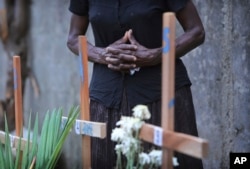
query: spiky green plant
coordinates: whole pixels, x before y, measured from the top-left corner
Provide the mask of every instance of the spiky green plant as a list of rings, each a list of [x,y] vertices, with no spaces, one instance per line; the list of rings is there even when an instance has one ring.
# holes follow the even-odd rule
[[[27,142],[23,151],[21,151],[21,137],[19,140],[15,156],[13,155],[10,140],[9,133],[6,119],[5,128],[5,134],[6,132],[5,140],[5,144],[0,143],[0,168],[3,169],[51,169],[55,168],[55,166],[61,154],[63,145],[80,111],[78,107],[72,107],[69,113],[67,120],[65,124],[62,124],[61,121],[63,112],[62,109],[56,109],[51,112],[47,111],[42,127],[40,137],[38,131],[38,118],[37,114],[33,130],[31,130],[31,120],[29,120],[28,129],[28,133]],[[31,137],[31,131],[32,133],[32,140]]]

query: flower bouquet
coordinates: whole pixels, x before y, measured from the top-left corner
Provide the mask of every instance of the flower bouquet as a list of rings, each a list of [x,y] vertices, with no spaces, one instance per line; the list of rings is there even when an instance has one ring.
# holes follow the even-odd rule
[[[143,152],[143,144],[139,137],[139,133],[140,129],[145,122],[143,121],[149,119],[151,115],[147,107],[143,105],[138,105],[133,108],[133,117],[127,117],[123,116],[120,121],[117,122],[117,128],[113,129],[111,136],[111,140],[117,142],[115,149],[117,156],[116,169],[155,169],[161,166],[162,158],[162,150],[153,149],[148,152]],[[173,161],[174,167],[178,165],[177,159],[173,157]]]

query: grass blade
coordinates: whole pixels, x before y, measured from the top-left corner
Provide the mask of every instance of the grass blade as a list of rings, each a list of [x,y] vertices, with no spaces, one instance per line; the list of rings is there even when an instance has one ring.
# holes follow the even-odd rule
[[[38,150],[37,146],[38,138],[38,114],[36,114],[36,115],[33,131],[32,140],[31,151],[29,157],[29,164],[30,164],[32,163],[35,156],[37,156],[37,152]]]
[[[6,133],[5,138],[5,148],[6,160],[5,158],[7,166],[5,167],[12,168],[14,167],[13,164],[12,152],[12,148],[10,144],[11,144],[10,139],[8,127],[6,115],[5,118],[5,129]]]
[[[0,141],[0,168],[6,168],[5,159],[4,153],[3,148],[4,150],[4,143],[3,145]]]
[[[22,151],[21,150],[21,143],[22,139],[23,138],[19,137],[18,146],[16,152],[16,158],[15,162],[14,166],[15,164],[15,169],[19,169],[18,168],[20,164],[21,159],[20,161],[20,159]]]

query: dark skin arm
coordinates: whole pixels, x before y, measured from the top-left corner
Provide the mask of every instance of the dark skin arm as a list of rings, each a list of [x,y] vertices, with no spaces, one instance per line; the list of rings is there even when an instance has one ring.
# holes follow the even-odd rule
[[[88,60],[92,62],[103,64],[106,64],[108,67],[111,63],[105,58],[110,57],[110,58],[115,55],[119,58],[119,63],[117,61],[116,63],[112,62],[112,64],[123,64],[123,68],[119,70],[127,70],[135,67],[135,66],[134,62],[136,58],[133,56],[129,55],[130,51],[135,49],[136,48],[134,45],[125,43],[128,41],[128,37],[126,33],[122,38],[118,40],[111,44],[106,48],[95,47],[95,46],[88,42]],[[78,55],[78,36],[81,35],[85,35],[86,32],[88,27],[89,21],[87,16],[80,16],[73,14],[72,13],[71,19],[70,26],[67,43],[68,48],[75,54]],[[111,49],[113,50],[113,54],[109,53],[107,49]]]
[[[205,31],[202,23],[196,8],[191,0],[187,3],[187,4],[183,9],[176,13],[176,16],[182,27],[185,33],[176,39],[176,57],[181,57],[190,51],[203,43],[205,39]]]
[[[176,39],[176,58],[181,57],[204,42],[205,36],[205,34],[203,26],[201,20],[195,7],[192,1],[190,0],[184,8],[176,13],[176,17],[181,25],[184,31],[184,32],[181,36]],[[161,48],[149,49],[140,44],[134,37],[131,30],[129,31],[128,32],[128,38],[130,43],[137,46],[136,50],[131,50],[129,54],[135,56],[136,58],[136,62],[135,60],[136,67],[151,66],[161,63],[161,53],[162,49]],[[118,63],[120,58],[116,58],[117,60],[113,59],[117,55],[113,55],[112,58],[108,57],[105,59],[110,61],[110,65],[109,68],[118,71],[124,69],[122,64],[116,64]],[[109,50],[110,53],[113,53],[113,50]],[[125,63],[127,58],[123,58]],[[121,63],[124,61],[120,61]]]

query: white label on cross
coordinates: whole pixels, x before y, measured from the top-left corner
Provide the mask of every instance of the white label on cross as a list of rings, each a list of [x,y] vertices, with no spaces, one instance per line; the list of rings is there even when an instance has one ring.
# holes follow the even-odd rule
[[[15,145],[14,146],[15,141],[15,137],[12,135],[10,135],[10,145],[13,149]]]
[[[61,123],[61,129],[64,129],[67,122],[67,118],[65,117],[63,117]]]
[[[75,128],[75,133],[79,135],[81,134],[81,130],[79,129],[81,129],[80,124],[81,123],[77,120],[76,119]]]
[[[162,146],[163,134],[163,129],[159,127],[154,127],[154,143],[155,145]]]

